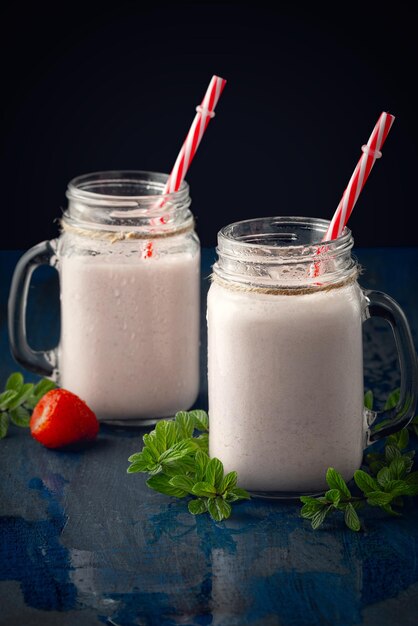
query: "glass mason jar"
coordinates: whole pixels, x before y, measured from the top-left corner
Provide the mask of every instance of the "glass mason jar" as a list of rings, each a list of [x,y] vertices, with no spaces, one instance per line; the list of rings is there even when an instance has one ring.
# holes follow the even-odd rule
[[[245,220],[227,226],[218,233],[218,259],[213,268],[213,278],[208,297],[208,370],[210,426],[209,443],[210,455],[220,458],[226,471],[237,470],[241,486],[260,496],[288,497],[326,490],[325,475],[327,467],[335,467],[348,481],[360,466],[366,445],[407,424],[414,415],[418,383],[416,356],[410,331],[402,310],[389,296],[377,291],[364,290],[357,284],[358,266],[351,254],[353,239],[347,227],[337,240],[321,243],[329,222],[318,219],[290,217]],[[397,345],[401,369],[401,395],[398,405],[392,410],[378,413],[364,408],[362,322],[373,315],[383,317],[391,324]],[[378,416],[390,419],[390,426],[372,425]]]
[[[9,301],[9,333],[13,357],[26,368],[53,379],[85,400],[102,421],[137,420],[144,424],[191,407],[196,400],[199,386],[200,274],[200,244],[195,232],[188,184],[183,182],[179,191],[162,195],[168,175],[141,171],[110,172],[83,175],[72,180],[67,188],[68,208],[62,217],[62,233],[58,239],[41,243],[24,254],[15,269]],[[49,352],[34,352],[27,343],[25,323],[26,299],[32,271],[41,264],[51,264],[59,271],[61,298],[61,336],[58,348]]]

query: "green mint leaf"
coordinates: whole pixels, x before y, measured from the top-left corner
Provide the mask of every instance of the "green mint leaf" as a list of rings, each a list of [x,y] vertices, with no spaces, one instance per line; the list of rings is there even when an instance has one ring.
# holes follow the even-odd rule
[[[383,489],[392,479],[392,473],[388,466],[386,466],[379,470],[379,471],[377,475],[377,481],[379,485],[380,486],[376,489],[379,490],[381,486]]]
[[[4,412],[0,412],[0,439],[2,439],[6,437],[8,429],[9,423],[9,419],[8,414]]]
[[[149,468],[148,471],[151,477],[152,476],[160,474],[163,470],[163,466],[161,464],[157,463],[156,462],[154,466]]]
[[[229,503],[225,501],[222,497],[216,497],[208,501],[207,506],[209,512],[211,517],[216,521],[221,521],[229,517],[231,513],[231,507]]]
[[[177,425],[179,435],[179,439],[190,439],[193,435],[195,427],[195,421],[192,415],[185,411],[181,411],[176,413],[175,417],[175,421]]]
[[[399,457],[393,459],[390,464],[389,467],[391,478],[395,480],[404,478],[408,472],[411,466],[411,461],[407,458]]]
[[[170,479],[163,474],[159,474],[153,476],[147,480],[147,485],[152,489],[160,493],[170,496],[181,498],[187,495],[186,491],[170,484]]]
[[[314,505],[321,504],[321,500],[318,498],[317,498],[310,496],[300,496],[300,501],[305,504],[310,504]],[[319,507],[322,508],[322,505]]]
[[[56,385],[50,381],[41,381],[35,386],[31,383],[24,383],[23,375],[19,372],[15,372],[8,377],[6,384],[6,388],[4,392],[0,393],[0,415],[2,413],[0,429],[0,439],[6,435],[10,423],[20,427],[28,427],[30,422],[30,417],[31,411],[36,405],[46,390]],[[36,388],[38,391],[38,396],[34,396]]]
[[[385,419],[375,425],[375,430],[378,431],[382,430],[385,427],[389,425],[392,425],[392,419]]]
[[[188,477],[183,475],[179,475],[172,477],[169,482],[172,486],[173,486],[189,493],[193,493],[193,488],[194,484],[192,480]]]
[[[222,515],[224,520],[230,517],[232,510],[232,506],[221,497],[219,495],[215,500],[215,504],[218,510]],[[210,502],[208,503],[212,502],[214,501],[208,501]]]
[[[27,397],[24,403],[26,408],[34,409],[43,396],[51,390],[56,388],[56,384],[52,381],[48,379],[43,379],[35,385],[33,389],[31,394]]]
[[[315,513],[321,510],[325,507],[327,506],[317,500],[313,498],[311,499],[314,501],[305,503],[301,510],[301,516],[305,518],[310,519],[314,516]]]
[[[27,383],[22,386],[17,393],[16,397],[12,401],[8,403],[8,409],[14,409],[21,405],[31,396],[34,385],[31,383]]]
[[[195,451],[196,447],[192,439],[181,441],[175,444],[160,455],[159,462],[165,464],[173,462],[179,460]]]
[[[171,460],[167,463],[163,462],[164,468],[164,473],[170,477],[173,477],[179,475],[186,475],[190,473],[194,473],[196,465],[193,457],[189,456],[185,456],[180,459]]]
[[[414,462],[407,454],[404,454],[403,457],[402,457],[405,464],[405,469],[407,474],[411,472],[412,468],[413,468]]]
[[[400,513],[396,511],[392,508],[391,504],[387,504],[385,505],[381,505],[381,509],[392,516],[395,516],[400,517],[401,515]]]
[[[357,513],[351,503],[348,503],[345,509],[344,519],[347,526],[352,530],[356,532],[360,530],[361,526]]]
[[[307,519],[312,519],[316,512],[315,508],[314,510],[310,505],[304,504],[300,511],[300,513],[301,517]]]
[[[206,468],[210,460],[208,455],[204,451],[198,450],[195,455],[195,466],[196,464],[195,476],[196,482],[201,482],[204,480],[206,472]]]
[[[374,492],[370,492],[367,496],[367,501],[369,505],[376,506],[380,506],[388,504],[392,501],[393,497],[392,494],[381,491]]]
[[[143,472],[147,471],[153,474],[160,472],[162,469],[162,467],[155,458],[149,448],[145,446],[141,452],[130,456],[129,459],[131,459],[132,465],[127,469],[128,473]]]
[[[143,458],[143,453],[141,452],[137,452],[128,457],[128,461],[130,462],[134,462]]]
[[[40,398],[51,390],[56,388],[56,384],[51,380],[44,378],[36,384],[33,390],[33,395],[38,396],[36,397]]]
[[[406,480],[391,480],[385,487],[385,491],[391,494],[395,498],[399,496],[413,496],[418,494],[418,485],[409,484]]]
[[[137,461],[139,462],[133,462],[127,469],[127,473],[148,472],[148,466],[145,462],[141,461]]]
[[[149,432],[151,433],[144,434],[143,439],[144,445],[147,449],[148,452],[152,457],[156,462],[160,456],[160,452],[156,444],[156,436],[155,431]]]
[[[22,406],[20,406],[15,409],[9,410],[10,418],[11,422],[17,426],[22,427],[29,427],[30,419],[30,414],[28,410]]]
[[[133,460],[131,464],[127,470],[128,473],[145,472],[151,471],[156,468],[156,463],[153,461],[150,462],[147,458],[139,454],[137,459]]]
[[[339,510],[344,511],[348,505],[349,504],[356,510],[361,508],[365,506],[365,502],[361,500],[353,500],[349,502],[340,502],[336,508]]]
[[[244,489],[237,487],[234,488],[229,490],[226,495],[226,500],[229,502],[233,502],[239,500],[244,499],[248,500],[251,499],[250,494]]]
[[[398,431],[387,436],[385,441],[386,445],[395,445],[397,448],[398,446],[398,437],[399,431]]]
[[[155,444],[160,453],[161,454],[170,449],[171,449],[177,440],[178,431],[177,428],[177,424],[172,421],[162,420],[157,423],[155,430]]]
[[[7,380],[5,388],[7,390],[13,390],[17,392],[20,390],[24,383],[24,379],[22,374],[20,372],[16,372],[12,374],[11,374]]]
[[[224,471],[222,462],[216,458],[212,458],[207,465],[205,477],[205,481],[214,486],[219,487],[221,482],[223,478]]]
[[[234,489],[232,488],[236,487],[237,481],[237,472],[233,471],[225,475],[220,484],[219,489],[219,493],[223,494],[229,490]]]
[[[408,483],[408,475],[405,480],[394,481],[390,485],[390,493],[401,496],[414,496],[418,495],[418,483]]]
[[[200,497],[214,498],[216,495],[216,488],[208,482],[202,481],[203,482],[198,482],[193,486],[192,493]]]
[[[368,462],[380,461],[384,461],[385,457],[384,458],[384,454],[378,453],[368,453],[366,457]]]
[[[143,458],[147,460],[150,466],[151,466],[155,465],[158,461],[158,456],[157,459],[156,459],[152,451],[149,447],[145,446],[144,447],[141,453]]]
[[[337,506],[338,505],[341,498],[341,491],[338,489],[329,489],[325,494],[325,498],[330,502]]]
[[[0,411],[9,409],[14,400],[18,397],[18,391],[12,390],[7,390],[0,394]]]
[[[320,510],[319,510],[312,516],[311,521],[311,525],[314,530],[315,530],[321,526],[330,510],[330,507],[325,506]]]
[[[204,433],[199,436],[194,438],[193,440],[201,450],[207,454],[208,454],[208,447],[209,449],[208,442],[208,433]]]
[[[403,428],[400,432],[399,430],[397,445],[402,450],[406,448],[408,446],[409,442],[409,432],[407,428]]]
[[[384,410],[389,410],[397,406],[398,403],[400,398],[400,389],[397,389],[392,392],[391,392],[386,401],[384,408]]]
[[[333,468],[328,468],[326,475],[326,481],[330,488],[331,489],[338,489],[345,496],[349,498],[352,496],[343,478],[340,473]]]
[[[378,491],[379,487],[377,481],[371,476],[367,473],[362,470],[357,470],[354,474],[354,479],[356,484],[359,488],[364,494],[368,494],[369,492]]]
[[[165,437],[165,421],[161,421],[155,425],[154,430],[149,433],[151,443],[157,450],[160,455],[167,450],[167,447]]]
[[[348,503],[347,501],[340,501],[338,505],[334,508],[336,508],[341,511],[345,511],[345,509]]]
[[[401,453],[397,445],[390,444],[385,446],[385,461],[389,463],[395,459],[401,457]]]
[[[386,440],[388,444],[397,446],[401,450],[405,449],[408,445],[409,441],[409,433],[408,428],[404,428],[388,436]]]
[[[209,423],[208,415],[205,411],[201,410],[194,410],[188,413],[193,419],[195,424],[195,428],[200,431],[208,431]]]
[[[128,460],[131,462],[136,462],[140,460],[142,460],[146,461],[149,467],[154,467],[157,462],[157,461],[151,451],[147,446],[144,446],[144,447],[141,452],[134,454],[136,455],[131,455]]]
[[[410,485],[418,485],[418,471],[416,471],[411,473],[406,476],[405,481]]]
[[[365,393],[364,398],[364,405],[366,409],[371,410],[373,409],[373,400],[374,402],[373,392],[370,390],[369,390]]]
[[[369,463],[369,469],[372,475],[373,474],[375,477],[382,467],[385,467],[385,463],[381,461],[374,461]]]
[[[190,513],[194,515],[198,515],[207,512],[207,500],[199,498],[192,500],[188,502],[188,509]]]

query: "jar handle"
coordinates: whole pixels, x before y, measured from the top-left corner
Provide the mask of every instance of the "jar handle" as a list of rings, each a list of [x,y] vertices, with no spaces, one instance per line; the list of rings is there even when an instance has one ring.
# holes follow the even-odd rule
[[[417,403],[418,391],[418,375],[417,358],[409,325],[404,313],[396,301],[383,292],[368,290],[364,290],[367,302],[365,314],[365,319],[372,317],[380,317],[389,322],[393,332],[398,353],[401,374],[400,395],[397,405],[392,409],[380,411],[373,411],[365,408],[366,418],[369,425],[373,424],[368,431],[368,445],[407,426],[414,416]]]
[[[27,339],[26,318],[27,298],[32,275],[35,269],[42,265],[56,266],[57,259],[56,254],[56,240],[41,242],[30,249],[21,257],[16,266],[13,276],[10,291],[8,306],[8,326],[11,351],[15,360],[25,368],[38,374],[56,379],[57,369],[57,350],[43,351],[35,351],[29,345]]]

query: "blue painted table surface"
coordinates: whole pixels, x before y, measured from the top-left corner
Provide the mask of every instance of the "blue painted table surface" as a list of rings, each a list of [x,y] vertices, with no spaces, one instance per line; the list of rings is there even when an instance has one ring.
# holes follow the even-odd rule
[[[363,516],[365,530],[356,534],[345,528],[340,517],[331,518],[319,531],[313,531],[307,521],[300,519],[298,503],[254,500],[237,505],[230,519],[218,524],[203,516],[193,517],[186,510],[184,501],[175,501],[147,489],[144,474],[127,475],[127,457],[141,448],[141,428],[102,426],[96,444],[81,452],[50,451],[33,440],[26,429],[11,428],[6,439],[0,442],[0,625],[66,625],[172,626],[176,625],[253,626],[353,625],[406,626],[418,623],[418,506],[410,501],[402,518],[388,518],[375,509]],[[396,298],[406,312],[418,346],[418,248],[397,249],[359,249],[355,252],[364,269],[361,285],[382,290]],[[374,389],[379,403],[397,383],[399,377],[394,343],[385,323],[365,323],[365,384]],[[28,314],[30,338],[35,347],[52,347],[59,334],[56,277],[52,271],[39,272],[32,290]],[[18,368],[9,354],[6,326],[6,306],[11,274],[21,252],[1,252],[0,257],[0,384]],[[214,250],[203,250],[202,354],[201,393],[196,406],[207,407],[205,301]]]

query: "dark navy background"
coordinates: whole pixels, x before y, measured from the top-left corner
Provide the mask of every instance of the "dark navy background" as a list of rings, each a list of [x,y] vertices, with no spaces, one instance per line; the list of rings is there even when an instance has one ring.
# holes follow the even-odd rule
[[[417,10],[413,3],[394,2],[388,7],[376,2],[310,3],[181,3],[179,2],[58,3],[54,5],[4,3],[1,10],[2,108],[0,140],[0,181],[7,228],[0,229],[0,248],[26,248],[58,232],[53,219],[60,215],[67,183],[73,176],[95,170],[131,168],[169,171],[213,72],[229,79],[214,119],[188,175],[200,237],[204,246],[214,246],[217,230],[227,222],[258,215],[313,215],[330,218],[380,112],[387,109],[398,117],[350,222],[357,246],[418,245],[418,234],[411,226],[417,209],[415,183],[418,160],[418,127],[416,111]]]

